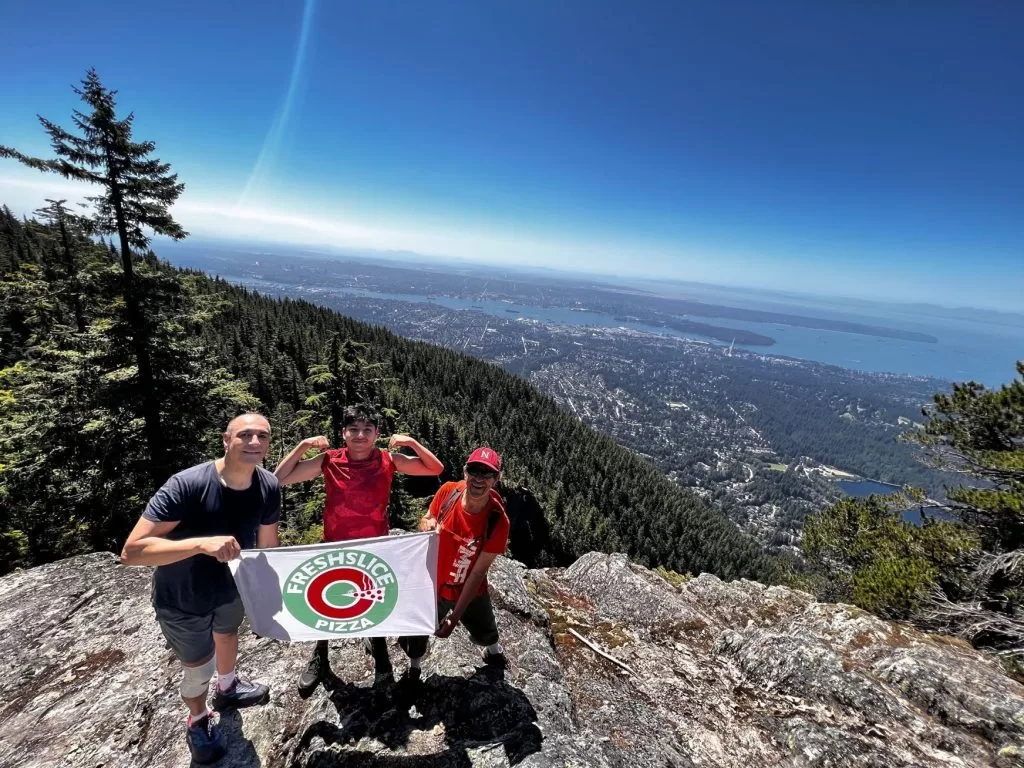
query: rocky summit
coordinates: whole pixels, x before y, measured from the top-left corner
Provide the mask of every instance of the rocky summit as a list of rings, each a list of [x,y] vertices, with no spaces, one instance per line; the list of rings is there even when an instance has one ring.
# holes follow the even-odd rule
[[[506,672],[484,668],[462,628],[433,647],[418,692],[389,680],[375,684],[370,661],[356,640],[331,644],[332,677],[307,700],[300,699],[294,685],[310,653],[310,644],[286,645],[242,633],[239,669],[273,686],[269,705],[224,714],[220,720],[231,745],[221,767],[424,766],[1007,766],[1024,764],[1024,687],[1003,674],[998,664],[960,641],[885,622],[851,606],[819,603],[806,593],[744,581],[725,583],[707,573],[676,585],[618,555],[590,553],[566,569],[527,570],[511,560],[498,559],[490,584],[510,665]],[[149,605],[149,569],[121,567],[111,554],[91,554],[8,575],[0,583],[0,766],[98,768],[188,765],[183,708],[177,693],[179,667],[163,642]],[[406,663],[396,646],[392,654],[399,679]]]

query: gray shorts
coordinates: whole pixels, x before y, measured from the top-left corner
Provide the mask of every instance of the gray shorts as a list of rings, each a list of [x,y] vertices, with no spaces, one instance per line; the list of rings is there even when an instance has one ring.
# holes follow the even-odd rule
[[[167,643],[181,661],[187,665],[194,665],[205,661],[214,654],[213,631],[222,634],[236,634],[244,616],[244,609],[241,599],[236,595],[233,601],[216,607],[211,614],[199,615],[184,613],[171,608],[155,606],[156,617]]]

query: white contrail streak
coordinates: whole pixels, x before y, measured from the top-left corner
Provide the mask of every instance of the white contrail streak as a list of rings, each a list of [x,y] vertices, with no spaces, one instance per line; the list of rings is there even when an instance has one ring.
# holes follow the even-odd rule
[[[236,206],[240,208],[249,203],[254,188],[262,187],[268,180],[268,172],[276,161],[285,132],[294,104],[306,57],[316,0],[305,0],[300,36],[292,68],[290,80],[284,101],[278,111],[265,139],[257,160]]]

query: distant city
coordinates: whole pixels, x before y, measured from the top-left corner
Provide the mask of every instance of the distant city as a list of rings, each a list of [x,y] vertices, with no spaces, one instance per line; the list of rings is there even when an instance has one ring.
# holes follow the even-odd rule
[[[921,408],[953,381],[973,378],[993,386],[1013,378],[1014,350],[1024,348],[1024,316],[966,310],[945,312],[935,306],[868,303],[858,315],[855,302],[690,284],[613,283],[596,278],[447,264],[328,257],[283,250],[190,246],[162,246],[159,254],[178,266],[196,268],[270,295],[306,299],[413,338],[449,347],[496,363],[536,384],[568,411],[654,462],[679,484],[709,500],[765,545],[786,548],[798,542],[803,517],[844,493],[859,494],[912,483],[940,501],[944,478],[917,461],[913,448],[896,438],[921,422]]]

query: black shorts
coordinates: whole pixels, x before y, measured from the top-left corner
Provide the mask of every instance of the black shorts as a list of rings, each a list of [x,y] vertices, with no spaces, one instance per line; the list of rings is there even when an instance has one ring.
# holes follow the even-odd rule
[[[486,592],[473,600],[467,607],[460,621],[468,632],[473,643],[477,645],[486,647],[498,642],[499,634],[489,594]],[[399,644],[410,658],[420,658],[426,653],[429,639],[426,635],[416,637],[399,637]],[[439,623],[454,608],[455,602],[439,598],[437,606],[437,619]]]
[[[181,661],[187,665],[195,665],[206,661],[214,652],[213,633],[226,634],[236,634],[244,616],[244,609],[241,599],[236,595],[233,601],[216,607],[211,613],[203,615],[188,614],[172,608],[155,606],[156,617],[167,643]]]

